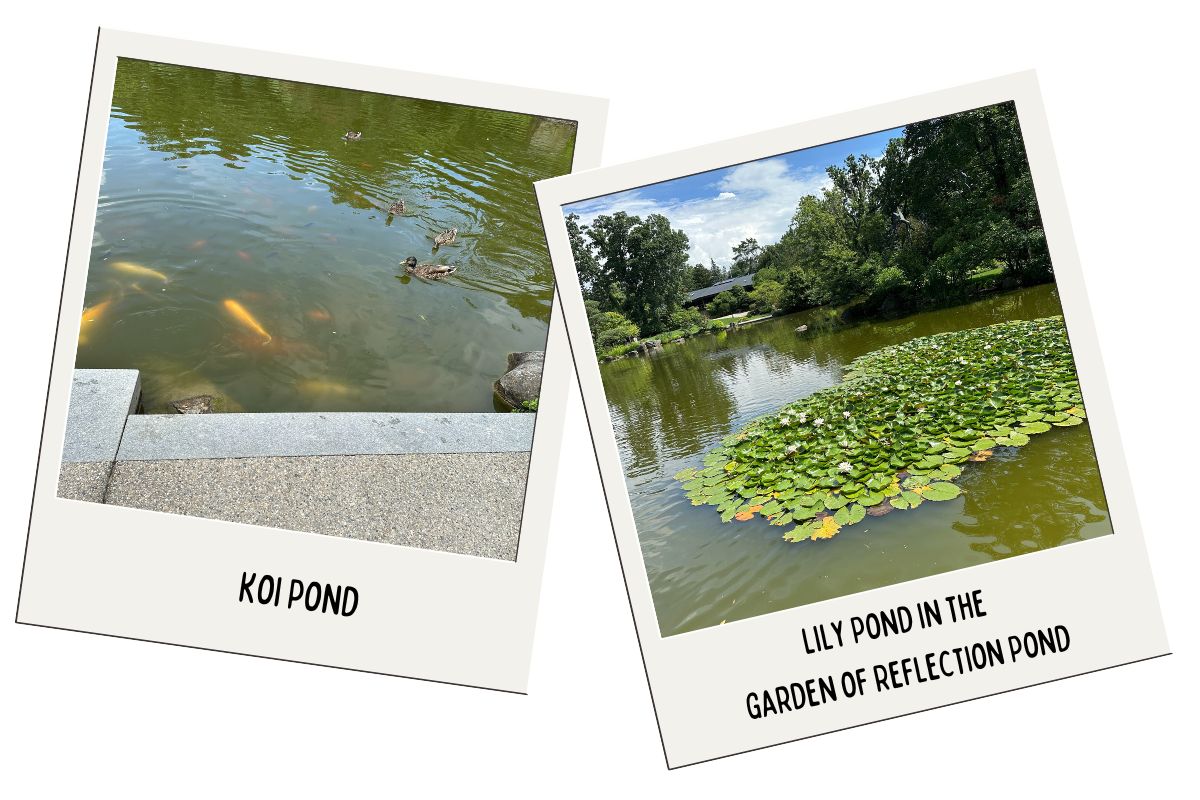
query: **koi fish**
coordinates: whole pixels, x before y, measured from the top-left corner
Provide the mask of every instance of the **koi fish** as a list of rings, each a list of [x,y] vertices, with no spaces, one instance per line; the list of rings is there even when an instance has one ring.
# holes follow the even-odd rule
[[[252,256],[247,252],[240,249],[236,251],[237,256],[242,260],[246,262],[250,262],[252,260]]]
[[[198,239],[192,243],[189,247],[190,250],[194,251],[202,249],[206,245],[207,241],[206,239]]]
[[[354,394],[355,390],[348,386],[339,382],[321,379],[309,379],[300,381],[296,385],[301,391],[312,394],[329,394],[343,396]]]
[[[317,321],[328,321],[332,319],[331,315],[327,310],[316,308],[318,309],[313,309],[306,312],[306,316],[310,319]]]
[[[249,312],[237,301],[233,299],[224,299],[223,304],[225,309],[229,313],[243,325],[258,334],[264,338],[263,344],[269,344],[273,338]]]
[[[90,330],[89,324],[98,321],[112,304],[112,298],[102,301],[90,307],[86,307],[83,311],[81,317],[81,324],[78,342],[81,346],[87,343]]]
[[[94,322],[98,320],[112,303],[112,299],[106,299],[90,307],[84,309],[81,320],[81,324],[86,323]]]
[[[128,274],[146,277],[152,277],[165,283],[169,281],[168,276],[160,271],[131,262],[123,261],[112,262],[112,267],[117,270]]]

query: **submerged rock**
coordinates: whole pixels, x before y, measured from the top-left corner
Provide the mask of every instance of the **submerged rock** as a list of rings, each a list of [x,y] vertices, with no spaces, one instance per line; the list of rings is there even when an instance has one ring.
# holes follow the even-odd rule
[[[526,403],[536,400],[540,396],[541,380],[544,363],[544,351],[529,351],[525,352],[510,353],[507,358],[508,370],[501,378],[494,383],[494,391],[504,403],[514,408],[519,408]]]
[[[168,404],[177,412],[183,414],[203,414],[212,413],[214,401],[215,399],[213,395],[204,394],[172,401]]]

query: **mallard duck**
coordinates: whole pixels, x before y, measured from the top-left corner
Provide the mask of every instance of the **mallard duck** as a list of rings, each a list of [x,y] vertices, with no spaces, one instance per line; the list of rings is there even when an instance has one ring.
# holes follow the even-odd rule
[[[356,131],[351,131],[346,132],[342,138],[347,141],[355,141],[361,139],[363,133]]]
[[[434,238],[434,248],[453,243],[455,240],[458,232],[457,228],[453,228],[438,234]]]
[[[403,215],[406,211],[406,205],[404,199],[399,199],[388,206],[387,211],[389,214],[396,215]]]
[[[458,271],[456,266],[441,264],[418,264],[416,257],[408,257],[404,263],[406,273],[420,277],[434,280],[441,279]]]

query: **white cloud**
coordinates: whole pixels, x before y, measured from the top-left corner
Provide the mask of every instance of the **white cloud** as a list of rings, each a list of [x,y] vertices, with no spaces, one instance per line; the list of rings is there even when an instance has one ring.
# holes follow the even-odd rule
[[[805,195],[818,194],[829,185],[828,175],[815,169],[792,170],[782,156],[743,164],[730,169],[715,185],[716,192],[710,196],[681,200],[658,201],[644,196],[636,189],[573,205],[572,209],[581,216],[581,224],[589,224],[597,216],[621,211],[642,217],[655,213],[664,214],[676,229],[681,229],[688,235],[691,248],[690,263],[707,263],[711,257],[724,266],[730,264],[732,248],[743,239],[754,237],[762,245],[776,242],[786,230],[799,200]]]

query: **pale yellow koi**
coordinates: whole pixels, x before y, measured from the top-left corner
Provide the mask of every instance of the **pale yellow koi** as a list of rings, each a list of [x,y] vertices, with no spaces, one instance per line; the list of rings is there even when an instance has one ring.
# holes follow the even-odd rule
[[[112,262],[112,267],[117,270],[128,274],[155,278],[165,283],[169,281],[168,276],[160,271],[131,262],[119,261],[117,262]]]
[[[264,345],[272,342],[272,337],[253,316],[237,301],[233,299],[226,299],[222,302],[226,310],[243,325],[258,334],[264,338]]]

